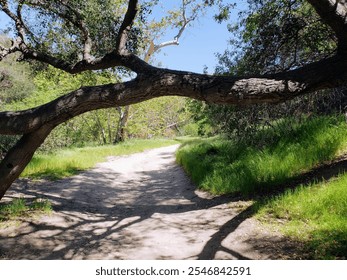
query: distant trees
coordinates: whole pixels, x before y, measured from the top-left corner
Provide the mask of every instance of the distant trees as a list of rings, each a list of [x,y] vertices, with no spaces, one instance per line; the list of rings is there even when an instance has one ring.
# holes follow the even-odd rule
[[[17,63],[13,64],[5,64],[7,73],[15,73],[17,68],[22,69],[22,75],[27,75],[27,86],[23,84],[23,91],[15,91],[15,94],[10,94],[14,91],[12,81],[7,87],[3,87],[3,92],[0,96],[11,96],[11,99],[3,99],[2,105],[4,110],[23,110],[39,106],[55,99],[63,95],[67,92],[75,90],[83,86],[91,86],[119,82],[121,78],[117,78],[117,73],[106,71],[96,72],[88,71],[72,76],[67,73],[52,67],[47,67],[36,70],[30,69],[29,65],[23,65]],[[118,125],[120,120],[118,108],[110,108],[88,112],[61,124],[48,136],[40,150],[50,151],[59,148],[73,146],[82,146],[88,144],[113,144],[119,129]],[[185,100],[179,97],[162,98],[133,105],[129,113],[126,129],[127,137],[134,138],[170,137],[179,133],[180,126],[183,126],[188,118],[188,115],[182,111],[185,105]],[[0,139],[1,150],[6,153],[19,137],[2,135],[1,134]],[[28,90],[29,84],[32,88]],[[24,83],[24,79],[20,82]]]
[[[336,50],[338,43],[338,39],[332,29],[322,21],[320,17],[315,11],[314,7],[304,0],[249,0],[249,10],[245,11],[240,15],[237,23],[229,27],[230,32],[235,36],[231,39],[229,49],[219,56],[221,64],[217,69],[218,74],[229,73],[235,75],[244,75],[253,73],[266,74],[287,71],[331,56]]]
[[[311,20],[306,26],[312,26],[316,20],[321,21],[327,26],[328,33],[321,38],[330,46],[330,52],[307,59],[303,49],[298,55],[290,56],[302,62],[292,64],[293,60],[279,56],[273,60],[270,52],[266,52],[275,67],[271,72],[253,71],[242,71],[248,75],[221,76],[217,75],[204,75],[154,67],[139,58],[138,54],[145,39],[142,26],[146,24],[147,15],[158,1],[116,0],[71,1],[53,0],[0,0],[0,9],[12,20],[14,37],[10,46],[4,44],[0,46],[0,60],[14,53],[19,53],[22,60],[34,60],[47,64],[71,74],[75,74],[90,70],[101,70],[117,68],[128,69],[136,74],[135,79],[125,82],[82,87],[43,105],[23,111],[8,111],[0,113],[0,133],[6,135],[22,135],[19,141],[8,152],[0,164],[0,198],[7,190],[29,162],[37,148],[41,145],[54,128],[72,118],[89,111],[133,104],[162,96],[184,96],[212,103],[244,105],[266,103],[278,103],[319,90],[337,88],[346,84],[347,76],[347,5],[344,1],[322,0],[307,0],[313,9],[306,17]],[[294,38],[297,30],[301,30],[302,21],[294,15],[300,11],[294,11],[288,23],[283,22],[286,18],[278,17],[281,22],[282,31],[288,30],[288,37],[280,42],[286,42]],[[228,5],[223,5],[223,0],[184,0],[187,2],[195,2],[206,8],[212,5],[220,5],[221,11],[217,18],[222,18],[228,15]],[[287,53],[280,43],[278,54]],[[287,2],[293,7],[300,2],[293,0]],[[297,26],[292,35],[287,26]],[[260,5],[276,1],[256,1]],[[251,41],[252,47],[257,47],[258,41]],[[269,46],[265,45],[258,50],[267,50]],[[271,6],[266,14],[272,15]],[[317,36],[320,31],[312,29]],[[260,62],[267,66],[267,61]]]
[[[0,109],[4,110],[3,109],[3,104],[14,101],[18,101],[22,99],[33,91],[35,87],[32,80],[33,76],[29,64],[24,62],[20,63],[17,62],[18,56],[14,55],[3,59],[0,65]],[[0,41],[4,44],[10,44],[9,39],[4,36],[0,36]]]
[[[26,62],[19,63],[15,60],[18,58],[18,55],[13,55],[3,59],[0,65],[0,110],[2,111],[6,109],[6,104],[13,102],[19,102],[32,93],[35,89],[35,85],[33,82],[33,75],[30,64]],[[8,150],[15,144],[19,137],[11,135],[0,135],[0,159],[2,159]],[[10,43],[9,39],[5,36],[0,35],[0,42],[5,45],[9,45]]]

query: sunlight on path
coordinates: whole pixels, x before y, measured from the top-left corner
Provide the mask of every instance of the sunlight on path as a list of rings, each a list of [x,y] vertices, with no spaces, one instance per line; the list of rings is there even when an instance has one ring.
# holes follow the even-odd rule
[[[110,157],[107,162],[99,164],[93,169],[70,178],[54,182],[30,183],[29,186],[18,182],[16,188],[7,194],[8,196],[45,197],[52,202],[54,214],[24,223],[18,227],[0,228],[0,257],[12,259],[215,259],[262,259],[283,257],[279,251],[271,250],[271,246],[281,242],[281,238],[268,235],[268,233],[259,230],[258,225],[250,218],[249,202],[235,201],[225,197],[215,198],[196,190],[180,167],[176,165],[174,155],[178,146],[174,145],[123,157]]]

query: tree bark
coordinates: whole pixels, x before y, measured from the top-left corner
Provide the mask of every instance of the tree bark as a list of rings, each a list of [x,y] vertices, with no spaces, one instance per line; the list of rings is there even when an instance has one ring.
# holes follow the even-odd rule
[[[162,96],[183,96],[218,104],[235,104],[240,105],[260,103],[277,103],[292,99],[297,96],[322,89],[334,88],[347,84],[347,57],[338,55],[331,58],[294,70],[277,74],[251,77],[213,76],[151,67],[148,73],[139,75],[136,79],[128,82],[81,88],[44,105],[32,109],[16,112],[0,112],[0,134],[20,135],[32,132],[44,125],[55,126],[85,112],[98,109],[129,105]]]
[[[102,139],[102,142],[104,145],[107,144],[107,140],[105,131],[101,123],[98,113],[96,111],[95,116],[95,117],[98,127],[99,127]]]
[[[5,157],[0,164],[0,199],[2,198],[15,179],[16,180],[32,158],[33,155],[37,149],[44,141],[51,131],[52,131],[53,127],[49,126],[42,126],[40,129],[24,135],[16,144],[16,145],[9,150]]]
[[[127,123],[129,116],[130,107],[129,105],[122,108],[123,107],[118,107],[119,113],[119,118],[118,125],[115,138],[113,142],[115,144],[120,142],[124,142],[126,137],[126,129]]]

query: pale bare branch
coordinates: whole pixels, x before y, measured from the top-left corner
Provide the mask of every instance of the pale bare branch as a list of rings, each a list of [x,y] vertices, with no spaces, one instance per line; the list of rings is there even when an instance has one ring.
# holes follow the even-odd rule
[[[148,62],[151,56],[160,49],[168,46],[175,45],[179,45],[179,40],[188,25],[193,21],[194,21],[197,16],[197,12],[195,10],[192,14],[188,19],[186,15],[187,4],[185,0],[182,0],[182,4],[181,13],[182,19],[179,24],[181,25],[181,27],[178,31],[177,35],[173,37],[175,38],[174,39],[169,41],[163,42],[159,44],[154,44],[152,40],[151,45],[147,52],[145,56],[145,61]]]

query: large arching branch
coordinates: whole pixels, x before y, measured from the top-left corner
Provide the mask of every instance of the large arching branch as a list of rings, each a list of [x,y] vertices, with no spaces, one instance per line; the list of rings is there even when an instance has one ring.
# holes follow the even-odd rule
[[[346,7],[345,0],[336,1],[330,0],[307,0],[312,4],[324,21],[334,30],[339,41],[339,49],[337,55],[305,66],[297,69],[270,75],[242,77],[228,76],[214,76],[157,68],[150,65],[125,49],[130,29],[136,15],[137,0],[128,0],[128,9],[126,13],[118,35],[114,50],[99,58],[88,57],[88,45],[84,56],[78,63],[72,63],[32,49],[25,44],[25,27],[20,17],[20,9],[17,15],[11,12],[6,5],[7,0],[0,0],[1,7],[15,22],[19,36],[9,48],[0,47],[0,59],[13,52],[18,51],[22,53],[24,58],[33,59],[44,62],[70,73],[76,73],[88,70],[98,70],[118,66],[126,67],[137,73],[137,78],[129,82],[81,88],[44,105],[28,110],[17,112],[0,112],[0,134],[23,135],[21,139],[8,153],[0,165],[0,198],[29,162],[33,154],[54,127],[76,116],[88,111],[99,109],[133,104],[157,97],[175,95],[188,97],[206,101],[211,103],[230,104],[278,103],[311,92],[321,89],[335,88],[346,84],[347,78],[347,62]],[[85,33],[85,42],[89,45],[87,30],[80,24],[81,31]]]
[[[81,88],[46,104],[33,109],[17,112],[0,112],[0,134],[23,134],[32,132],[45,125],[55,126],[85,112],[97,109],[128,105],[144,101],[153,98],[172,95],[183,96],[206,101],[211,103],[234,104],[277,103],[292,99],[297,96],[321,89],[334,88],[346,84],[347,78],[347,58],[341,56],[337,56],[294,70],[271,75],[249,77],[215,76],[199,74],[188,72],[156,68],[148,65],[148,71],[141,74],[134,80],[129,82]]]

